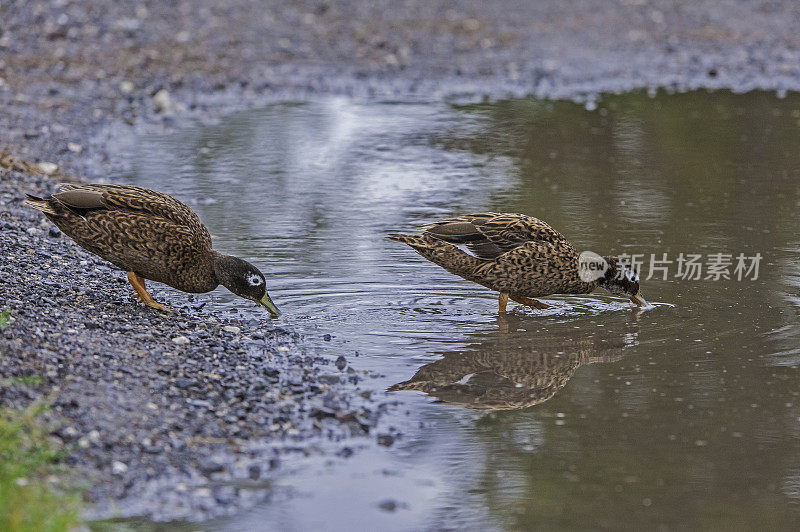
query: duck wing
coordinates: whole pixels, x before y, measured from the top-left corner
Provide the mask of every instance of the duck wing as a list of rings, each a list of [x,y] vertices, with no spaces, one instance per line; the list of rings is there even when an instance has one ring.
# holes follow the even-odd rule
[[[194,211],[185,204],[166,194],[141,187],[124,185],[79,184],[69,183],[63,183],[58,185],[59,191],[52,196],[65,204],[78,209],[85,209],[102,208],[120,210],[152,215],[166,218],[179,225],[192,226],[196,224],[202,224]]]
[[[543,244],[547,247],[569,244],[562,234],[552,228],[545,222],[536,218],[519,214],[485,212],[441,220],[425,227],[425,232],[449,243],[465,245],[478,258],[489,260],[495,259],[507,252],[517,249],[529,242]]]
[[[166,194],[137,186],[63,183],[52,197],[75,213],[84,216],[88,211],[103,210],[135,214],[164,220],[188,229],[197,237],[211,245],[210,235],[196,213],[185,204]]]

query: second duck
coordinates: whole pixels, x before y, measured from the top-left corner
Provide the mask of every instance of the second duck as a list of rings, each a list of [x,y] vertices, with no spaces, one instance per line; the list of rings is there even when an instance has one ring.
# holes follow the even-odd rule
[[[601,286],[616,295],[629,297],[636,306],[643,306],[647,304],[640,292],[638,274],[615,257],[603,257],[605,270],[593,281],[579,274],[579,254],[563,235],[541,220],[521,214],[487,212],[440,220],[424,227],[421,235],[389,234],[388,238],[407,244],[428,260],[463,278],[499,292],[499,313],[505,313],[508,299],[538,309],[544,309],[550,306],[533,298],[557,294],[587,294]],[[458,245],[464,245],[472,254],[459,249]]]

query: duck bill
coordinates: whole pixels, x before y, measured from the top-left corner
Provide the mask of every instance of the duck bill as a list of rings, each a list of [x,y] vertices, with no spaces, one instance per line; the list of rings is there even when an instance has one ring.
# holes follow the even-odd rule
[[[265,293],[262,299],[257,302],[267,309],[273,317],[277,317],[281,315],[281,313],[274,304],[270,298],[268,293]]]
[[[649,306],[647,302],[643,297],[641,293],[642,292],[638,292],[630,298],[634,305],[638,307],[642,307]]]

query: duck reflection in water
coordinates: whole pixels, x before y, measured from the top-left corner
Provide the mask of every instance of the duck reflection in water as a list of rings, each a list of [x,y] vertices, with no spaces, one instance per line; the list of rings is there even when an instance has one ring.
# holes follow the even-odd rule
[[[637,312],[623,312],[608,320],[608,313],[600,320],[587,319],[547,324],[537,330],[521,330],[531,322],[514,316],[498,316],[498,328],[480,342],[470,344],[461,349],[442,353],[442,358],[421,367],[411,379],[391,386],[388,391],[414,390],[423,392],[443,402],[473,409],[492,410],[515,410],[530,407],[547,401],[563,388],[582,365],[615,362],[627,355],[638,342]]]

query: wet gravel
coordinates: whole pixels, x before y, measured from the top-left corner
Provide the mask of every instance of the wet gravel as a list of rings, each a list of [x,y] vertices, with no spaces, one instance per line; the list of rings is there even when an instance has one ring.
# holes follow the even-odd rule
[[[531,95],[591,100],[598,92],[650,87],[800,90],[800,5],[794,2],[595,0],[549,1],[387,1],[213,2],[209,0],[114,2],[95,0],[9,1],[0,2],[0,254],[0,306],[11,308],[14,323],[0,333],[0,405],[19,407],[35,400],[51,400],[56,435],[71,446],[68,461],[87,478],[91,517],[144,514],[155,519],[200,518],[232,512],[267,495],[269,480],[286,455],[329,453],[358,459],[352,443],[391,446],[395,439],[375,430],[387,405],[346,361],[304,354],[300,338],[266,318],[217,318],[201,308],[208,295],[188,297],[166,289],[155,289],[156,297],[178,311],[167,316],[134,304],[122,273],[76,246],[21,202],[24,192],[44,193],[69,175],[100,182],[121,167],[109,148],[124,129],[162,130],[272,101],[338,94],[361,98],[408,99],[471,98]],[[32,375],[42,377],[39,384],[12,384],[6,379]],[[389,501],[381,509],[393,512],[396,503]]]

